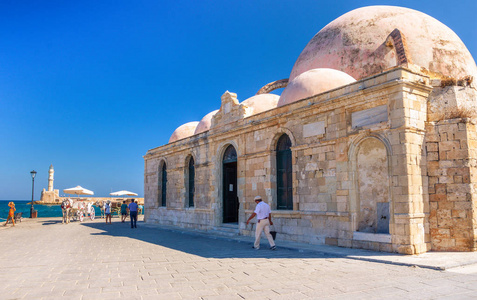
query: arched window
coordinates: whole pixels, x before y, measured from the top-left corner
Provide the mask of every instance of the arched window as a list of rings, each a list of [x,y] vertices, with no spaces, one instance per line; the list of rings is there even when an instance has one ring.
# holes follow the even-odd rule
[[[289,137],[284,133],[278,140],[276,149],[277,153],[276,157],[277,173],[277,209],[286,210],[293,210],[293,197],[292,174],[292,164],[291,141]]]
[[[161,179],[160,183],[161,187],[160,186],[161,192],[161,202],[160,200],[161,206],[165,207],[166,205],[167,186],[167,176],[166,163],[164,162],[161,169]]]
[[[224,154],[223,159],[223,163],[226,163],[237,162],[237,153],[235,149],[232,145],[229,145],[225,151]]]
[[[192,156],[189,161],[188,170],[188,178],[189,182],[188,187],[188,206],[190,207],[194,207],[194,202],[195,182],[195,171],[194,160]]]

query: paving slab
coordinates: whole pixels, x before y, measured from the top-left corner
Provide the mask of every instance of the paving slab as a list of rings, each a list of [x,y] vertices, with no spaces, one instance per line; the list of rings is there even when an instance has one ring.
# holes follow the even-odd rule
[[[278,240],[276,242],[278,248],[293,250],[301,252],[314,252],[331,255],[334,257],[346,257],[346,258],[399,265],[414,266],[439,270],[444,270],[464,266],[477,264],[477,252],[435,252],[433,251],[417,255],[405,255],[394,253],[379,252],[368,250],[347,248],[325,245],[315,245],[304,243]],[[254,243],[254,237],[250,236],[237,236],[233,237],[227,236],[222,236],[214,232],[204,232],[162,225],[146,224],[144,226],[163,230],[167,230],[181,234],[203,236],[212,239],[219,239],[231,241],[236,241],[240,243]],[[261,249],[257,251],[267,251],[268,245],[265,238],[262,236]]]
[[[317,299],[390,299],[474,299],[477,292],[477,265],[467,265],[477,260],[474,253],[432,253],[416,256],[409,256],[327,246],[318,246],[277,240],[278,250],[272,251],[264,244],[259,251],[251,249],[253,238],[240,236],[234,237],[216,236],[190,230],[180,230],[150,225],[139,222],[137,229],[132,229],[126,224],[113,219],[113,225],[107,225],[101,220],[61,224],[58,218],[45,219],[28,219],[14,227],[8,227],[0,229],[0,299],[191,299]]]

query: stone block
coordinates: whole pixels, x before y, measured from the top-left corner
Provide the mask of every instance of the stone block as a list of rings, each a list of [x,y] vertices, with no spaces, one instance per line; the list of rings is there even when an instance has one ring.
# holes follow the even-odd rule
[[[428,162],[427,175],[429,176],[433,176],[435,177],[445,174],[445,170],[439,167],[439,165],[433,164],[429,164],[432,162]],[[430,184],[432,184],[432,181],[430,181]],[[435,178],[435,180],[439,180],[436,178]]]
[[[415,254],[415,250],[413,246],[411,245],[398,245],[397,248],[397,252],[401,254],[404,254],[411,255]]]
[[[338,246],[340,247],[344,247],[351,248],[352,246],[352,240],[346,239],[347,240],[339,239],[338,242]]]
[[[447,193],[450,194],[454,193],[455,194],[463,194],[472,193],[472,191],[471,187],[467,184],[459,184],[453,183],[455,184],[447,184]]]
[[[336,198],[336,202],[339,203],[347,203],[348,201],[348,196],[337,196]]]
[[[328,245],[334,246],[338,246],[338,239],[336,238],[326,237],[325,240],[325,244]]]
[[[442,211],[443,210],[450,210],[454,209],[454,202],[448,201],[441,201],[443,202],[438,202],[438,209]]]
[[[472,202],[464,201],[455,201],[454,203],[453,201],[454,207],[455,209],[460,210],[468,210],[472,209]]]
[[[437,245],[436,250],[441,251],[452,251],[455,249],[456,243],[455,239],[449,238],[451,239],[440,239],[435,241],[436,247]]]
[[[439,160],[447,160],[447,153],[449,152],[445,151],[439,151]]]
[[[473,242],[471,239],[465,238],[455,238],[455,250],[453,251],[473,251],[473,246],[474,248]]]
[[[428,182],[429,186],[431,186],[437,183],[438,183],[438,179],[437,177],[433,177],[429,176],[428,178]]]
[[[349,194],[349,190],[337,190],[336,193],[337,196],[348,196]]]
[[[434,202],[438,202],[447,201],[447,195],[445,194],[433,194],[429,195],[429,201]]]
[[[451,237],[451,233],[450,229],[446,228],[433,228],[429,231],[431,231],[431,235],[435,238],[442,239],[449,238]]]
[[[437,146],[440,145],[436,142],[427,142],[426,145],[426,149],[428,153],[431,152],[435,152],[439,151],[439,147]]]
[[[447,192],[447,184],[441,183],[439,183],[434,185],[435,189],[435,193],[438,194],[446,194]]]
[[[447,159],[452,160],[464,159],[468,158],[468,150],[466,149],[457,149],[455,150],[449,151],[447,154]]]
[[[439,151],[452,151],[459,150],[460,148],[460,142],[458,141],[443,141],[439,143]]]
[[[453,226],[454,224],[454,222],[451,217],[451,209],[439,209],[437,212],[437,220],[440,228],[449,228]]]
[[[426,134],[426,141],[429,142],[440,142],[441,139],[439,134],[437,133],[430,133]]]
[[[337,203],[337,211],[340,212],[347,212],[348,210],[348,203],[346,202],[342,203]]]
[[[465,175],[469,173],[469,168],[467,167],[451,167],[447,169],[447,175],[451,176],[456,175]]]
[[[472,231],[470,230],[464,230],[452,229],[451,231],[451,235],[453,238],[472,239]],[[470,227],[467,227],[467,229],[470,229]]]
[[[454,183],[453,180],[454,179],[453,176],[438,176],[439,180],[439,183]]]

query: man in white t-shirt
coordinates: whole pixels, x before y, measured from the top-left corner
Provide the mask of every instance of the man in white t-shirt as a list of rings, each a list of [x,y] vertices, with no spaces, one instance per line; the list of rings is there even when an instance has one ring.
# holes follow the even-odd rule
[[[271,218],[271,211],[270,207],[267,203],[263,202],[261,196],[257,196],[253,199],[257,204],[254,212],[247,221],[246,224],[248,225],[251,219],[257,216],[257,223],[255,235],[255,242],[253,248],[258,250],[260,246],[260,240],[262,231],[264,231],[267,238],[269,242],[271,250],[277,250],[272,236],[270,233],[270,225],[274,225]]]

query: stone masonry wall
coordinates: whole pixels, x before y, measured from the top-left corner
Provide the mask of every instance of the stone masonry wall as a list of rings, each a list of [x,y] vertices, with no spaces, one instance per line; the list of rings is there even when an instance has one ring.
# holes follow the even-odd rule
[[[222,155],[227,145],[233,145],[238,153],[237,168],[238,197],[240,202],[238,228],[241,235],[253,235],[253,227],[244,225],[255,206],[253,199],[258,194],[272,207],[273,220],[280,239],[411,254],[422,253],[430,250],[431,234],[428,186],[431,193],[435,184],[430,177],[436,165],[426,160],[424,138],[428,136],[426,126],[428,97],[431,90],[427,78],[400,68],[340,88],[243,119],[237,119],[240,104],[224,96],[220,116],[214,119],[216,126],[206,132],[150,150],[145,156],[145,189],[147,222],[206,230],[222,225],[223,200],[222,195]],[[373,139],[386,153],[383,157],[383,176],[388,172],[389,193],[383,192],[383,202],[389,202],[389,233],[359,232],[360,206],[361,197],[372,197],[372,193],[360,193],[360,166],[356,160],[362,145],[373,145],[366,140]],[[293,210],[277,210],[276,143],[281,134],[287,134],[292,143]],[[187,158],[193,156],[196,166],[196,203],[194,208],[187,208],[185,174]],[[167,166],[167,207],[159,207],[159,167],[163,160]],[[473,235],[472,227],[466,227],[467,234]],[[226,111],[232,113],[229,120]]]
[[[477,161],[476,151],[477,147],[476,132],[476,124],[466,119],[453,119],[429,123],[427,127],[426,142],[429,185],[429,191],[430,213],[429,220],[432,244],[432,250],[439,251],[470,251],[476,249],[476,240],[475,236],[476,226],[476,194],[477,175],[475,169]]]

